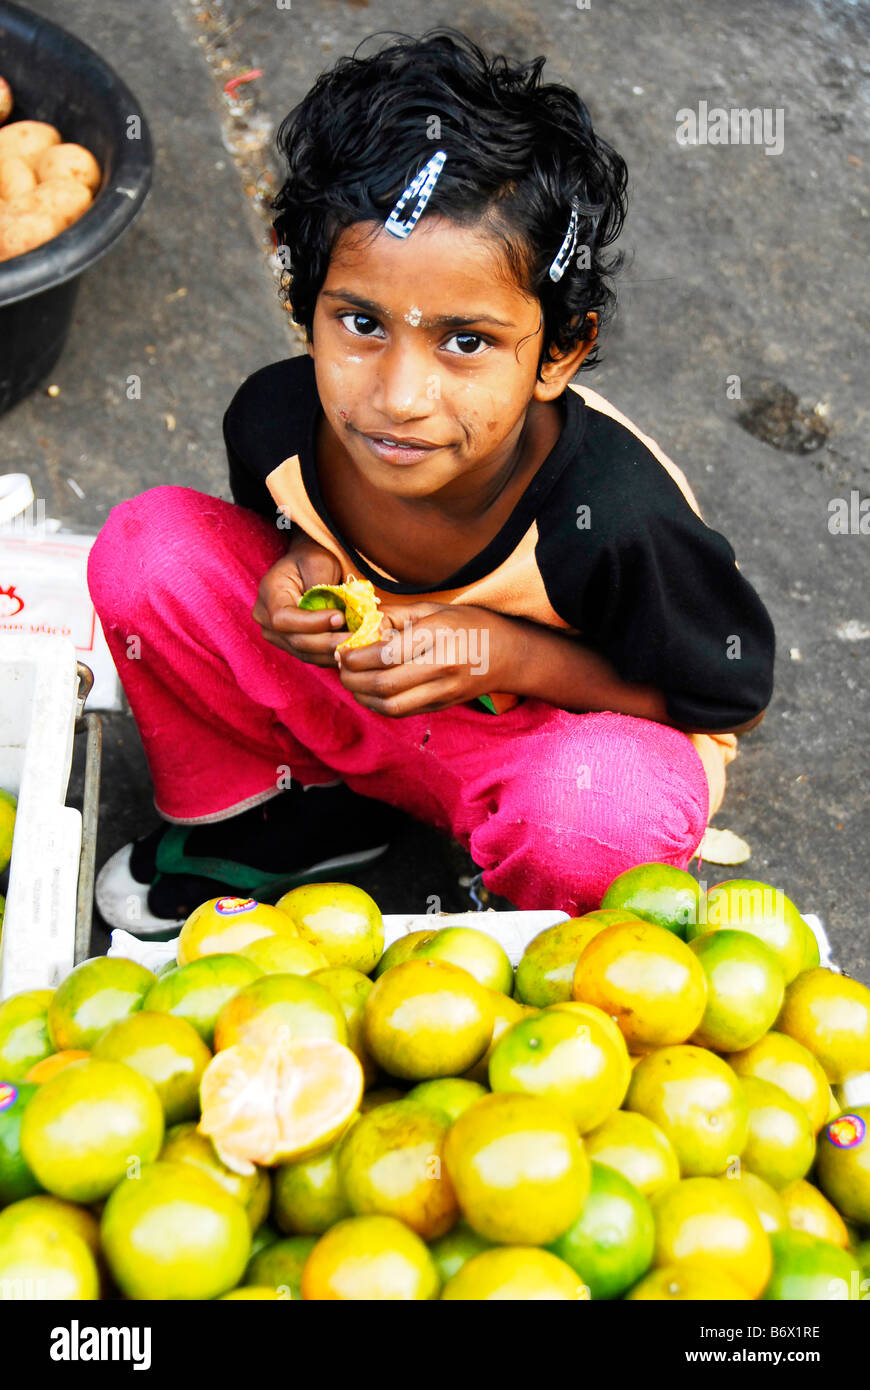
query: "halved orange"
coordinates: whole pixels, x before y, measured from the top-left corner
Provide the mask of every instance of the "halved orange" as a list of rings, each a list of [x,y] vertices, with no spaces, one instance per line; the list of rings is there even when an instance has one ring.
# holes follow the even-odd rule
[[[363,1092],[363,1072],[356,1055],[347,1047],[329,1038],[305,1038],[287,1039],[279,1037],[265,1048],[239,1044],[218,1052],[206,1068],[200,1087],[202,1114],[198,1130],[210,1136],[221,1161],[232,1170],[245,1175],[252,1173],[255,1165],[271,1166],[297,1159],[326,1146],[342,1132],[357,1109]]]

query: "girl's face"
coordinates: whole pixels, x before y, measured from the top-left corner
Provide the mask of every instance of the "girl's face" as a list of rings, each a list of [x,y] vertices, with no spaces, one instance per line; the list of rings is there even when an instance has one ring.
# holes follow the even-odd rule
[[[461,493],[476,480],[484,482],[512,459],[531,402],[556,399],[589,349],[584,344],[560,362],[542,367],[545,381],[536,380],[543,339],[540,303],[509,278],[498,241],[478,229],[461,227],[444,218],[430,214],[404,242],[369,224],[348,228],[339,238],[316,304],[311,346],[319,395],[328,424],[353,466],[375,487],[398,496],[421,499],[444,490]]]

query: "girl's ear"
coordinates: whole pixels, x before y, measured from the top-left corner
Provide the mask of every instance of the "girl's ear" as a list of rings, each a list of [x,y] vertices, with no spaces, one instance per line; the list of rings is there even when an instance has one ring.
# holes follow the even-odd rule
[[[533,398],[539,400],[552,400],[561,395],[595,342],[598,330],[598,314],[591,310],[586,316],[586,336],[568,352],[557,356],[555,361],[547,361],[541,367],[541,380],[536,381]]]

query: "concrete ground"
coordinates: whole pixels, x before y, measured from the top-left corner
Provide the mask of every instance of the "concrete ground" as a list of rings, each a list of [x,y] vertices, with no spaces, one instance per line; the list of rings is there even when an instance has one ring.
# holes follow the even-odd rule
[[[733,828],[753,849],[740,873],[774,883],[826,922],[842,965],[870,977],[868,661],[870,633],[869,537],[828,529],[834,500],[870,497],[866,364],[868,187],[868,10],[846,0],[734,0],[726,9],[708,0],[625,0],[581,6],[580,0],[292,0],[153,0],[134,8],[105,0],[37,0],[31,7],[99,49],[137,95],[151,127],[157,155],[153,191],[139,222],[83,280],[69,342],[50,379],[0,420],[5,470],[29,472],[48,513],[79,529],[97,530],[114,503],[167,479],[228,498],[221,414],[241,380],[261,365],[298,351],[298,342],[278,299],[266,204],[281,176],[271,147],[278,122],[323,69],[372,31],[452,24],[513,55],[548,54],[548,76],[577,86],[598,128],[627,160],[631,177],[631,210],[622,240],[631,257],[618,285],[621,305],[598,372],[584,377],[662,445],[691,479],[707,521],[726,535],[774,618],[778,642],[775,695],[766,720],[742,742],[716,826]],[[410,823],[384,864],[358,877],[387,910],[424,910],[432,894],[450,911],[467,906],[468,856],[432,831]],[[149,775],[132,717],[107,714],[98,863],[155,822]],[[783,151],[769,158],[761,145],[677,144],[676,112],[714,106],[782,109]],[[222,84],[255,67],[264,72],[227,99]],[[142,400],[127,401],[124,382],[131,371],[143,376]],[[713,883],[736,872],[704,864],[701,876]],[[81,751],[77,751],[71,795],[81,792]],[[727,386],[740,378],[740,400]]]

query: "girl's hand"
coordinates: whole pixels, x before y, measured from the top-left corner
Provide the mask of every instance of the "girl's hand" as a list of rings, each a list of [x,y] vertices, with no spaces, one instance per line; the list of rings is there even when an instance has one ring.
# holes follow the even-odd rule
[[[306,589],[323,584],[336,585],[342,582],[341,565],[334,555],[302,533],[297,532],[284,556],[267,571],[260,584],[257,600],[252,611],[253,620],[260,625],[264,640],[304,661],[323,667],[335,667],[334,648],[348,635],[343,614],[337,610],[304,611],[298,608],[299,601]]]
[[[362,706],[387,716],[397,717],[441,710],[493,691],[511,693],[517,683],[517,673],[521,668],[525,638],[522,625],[507,617],[479,607],[425,603],[413,603],[384,607],[382,630],[392,628],[381,642],[335,653],[342,682]]]

